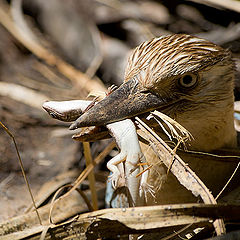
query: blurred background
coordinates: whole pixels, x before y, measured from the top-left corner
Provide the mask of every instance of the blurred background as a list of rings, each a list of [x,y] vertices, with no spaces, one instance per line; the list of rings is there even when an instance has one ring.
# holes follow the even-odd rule
[[[75,141],[71,139],[72,132],[68,131],[68,125],[50,118],[41,107],[44,101],[53,100],[87,99],[88,94],[93,91],[104,91],[112,85],[120,85],[124,78],[124,71],[128,55],[132,49],[144,41],[154,37],[175,33],[186,33],[202,37],[231,50],[236,63],[236,100],[240,99],[239,89],[240,49],[240,2],[231,0],[220,1],[208,0],[190,0],[186,1],[168,0],[163,1],[145,0],[50,0],[46,1],[38,0],[16,0],[10,1],[0,0],[0,121],[7,126],[15,137],[33,193],[37,194],[41,186],[48,181],[59,175],[72,170],[81,172],[85,165],[81,143]],[[12,139],[0,127],[0,220],[5,220],[24,212],[31,203],[30,198],[23,180]],[[117,153],[115,149],[106,157],[105,162],[95,167],[97,181],[104,183],[108,174],[104,163]],[[91,143],[91,151],[94,158],[105,148],[109,140]]]

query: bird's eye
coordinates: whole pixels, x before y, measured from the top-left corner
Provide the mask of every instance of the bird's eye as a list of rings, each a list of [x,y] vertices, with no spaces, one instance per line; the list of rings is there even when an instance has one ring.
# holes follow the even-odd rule
[[[191,88],[195,86],[197,82],[198,78],[198,76],[194,74],[190,73],[188,73],[180,77],[179,81],[179,85],[182,87],[187,88]]]
[[[141,90],[140,92],[146,94],[150,93],[149,89],[143,89],[145,90]]]

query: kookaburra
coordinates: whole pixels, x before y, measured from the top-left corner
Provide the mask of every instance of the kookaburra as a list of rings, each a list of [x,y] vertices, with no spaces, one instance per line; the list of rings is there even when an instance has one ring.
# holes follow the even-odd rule
[[[140,118],[145,119],[146,114],[156,109],[164,113],[174,119],[189,131],[192,135],[194,139],[186,146],[190,150],[209,152],[222,148],[235,148],[237,145],[236,132],[234,128],[234,109],[233,111],[234,97],[233,91],[234,85],[234,64],[230,52],[206,40],[184,34],[175,34],[152,39],[145,42],[138,46],[132,53],[128,59],[124,82],[120,87],[80,116],[70,127],[72,129],[90,126],[101,126],[127,119],[134,119],[135,115]],[[182,186],[176,187],[176,178],[169,176],[163,182],[158,194],[153,202],[162,203],[169,203],[169,198],[177,200],[170,200],[171,203],[176,202],[184,202],[187,197],[178,197],[178,193],[180,194]],[[154,167],[154,161],[159,161],[153,151],[143,142],[141,147],[146,158],[153,166],[148,177],[148,182],[156,188],[161,183],[155,179],[160,178],[166,169],[162,166],[158,166]],[[200,174],[214,174],[208,171],[207,162],[203,162],[205,169]],[[156,127],[155,131],[161,136],[163,135],[161,129]],[[193,171],[197,166],[188,162]],[[168,189],[167,185],[171,185],[172,189]],[[128,146],[131,148],[131,141]]]

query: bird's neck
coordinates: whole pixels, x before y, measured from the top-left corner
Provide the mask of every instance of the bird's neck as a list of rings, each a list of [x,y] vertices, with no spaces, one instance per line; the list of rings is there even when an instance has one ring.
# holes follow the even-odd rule
[[[190,131],[194,138],[189,144],[188,149],[208,152],[222,148],[237,148],[237,142],[236,131],[234,127],[234,118],[233,101],[233,97],[232,100],[225,104],[218,107],[213,106],[206,111],[192,112],[191,113],[181,114],[181,118],[176,120],[185,127],[189,131]]]

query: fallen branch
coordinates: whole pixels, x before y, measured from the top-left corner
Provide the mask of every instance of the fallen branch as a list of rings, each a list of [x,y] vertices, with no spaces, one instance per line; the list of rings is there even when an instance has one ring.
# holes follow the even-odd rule
[[[240,206],[235,205],[189,204],[177,204],[175,205],[165,205],[141,207],[117,209],[105,209],[83,214],[63,225],[51,226],[48,233],[46,235],[45,240],[52,239],[55,237],[61,239],[84,239],[95,240],[101,237],[115,239],[120,236],[132,234],[160,233],[162,238],[172,235],[173,229],[177,231],[188,225],[189,229],[183,233],[185,234],[198,227],[204,227],[209,226],[209,221],[213,221],[220,217],[228,221],[240,221]],[[32,235],[28,235],[27,239],[35,240],[39,240],[39,237],[44,227],[34,227],[32,230]],[[13,240],[20,239],[19,236],[10,233],[8,236],[3,236],[1,240]]]
[[[49,97],[36,91],[29,88],[12,83],[4,82],[0,82],[0,96],[5,96],[10,98],[19,102],[21,102],[29,106],[42,110],[42,105]]]
[[[240,12],[240,5],[239,1],[233,0],[189,0],[187,1],[198,2],[196,3],[201,4],[213,6],[217,8],[226,9],[228,9],[236,12]]]
[[[38,211],[44,225],[39,225],[36,215],[31,212],[15,217],[4,222],[0,223],[0,239],[10,240],[21,239],[34,235],[36,233],[40,235],[43,230],[47,227],[55,227],[59,225],[49,224],[49,212],[52,204],[48,204],[38,209]],[[77,192],[73,192],[72,194],[56,202],[53,209],[51,218],[56,222],[61,222],[72,217],[73,217],[82,212],[88,211],[88,207],[83,199]],[[99,201],[99,206],[102,207],[104,206],[104,202],[105,186],[101,185],[101,186],[97,188],[98,199]],[[85,193],[89,200],[91,196],[89,189]],[[66,224],[64,222],[61,226]]]
[[[95,181],[94,168],[88,175],[89,186],[91,191],[92,201],[93,208],[94,210],[98,210],[98,206],[97,195],[95,185],[96,182]],[[89,142],[83,142],[84,154],[86,162],[86,166],[89,166],[93,161],[91,153],[90,144]]]

